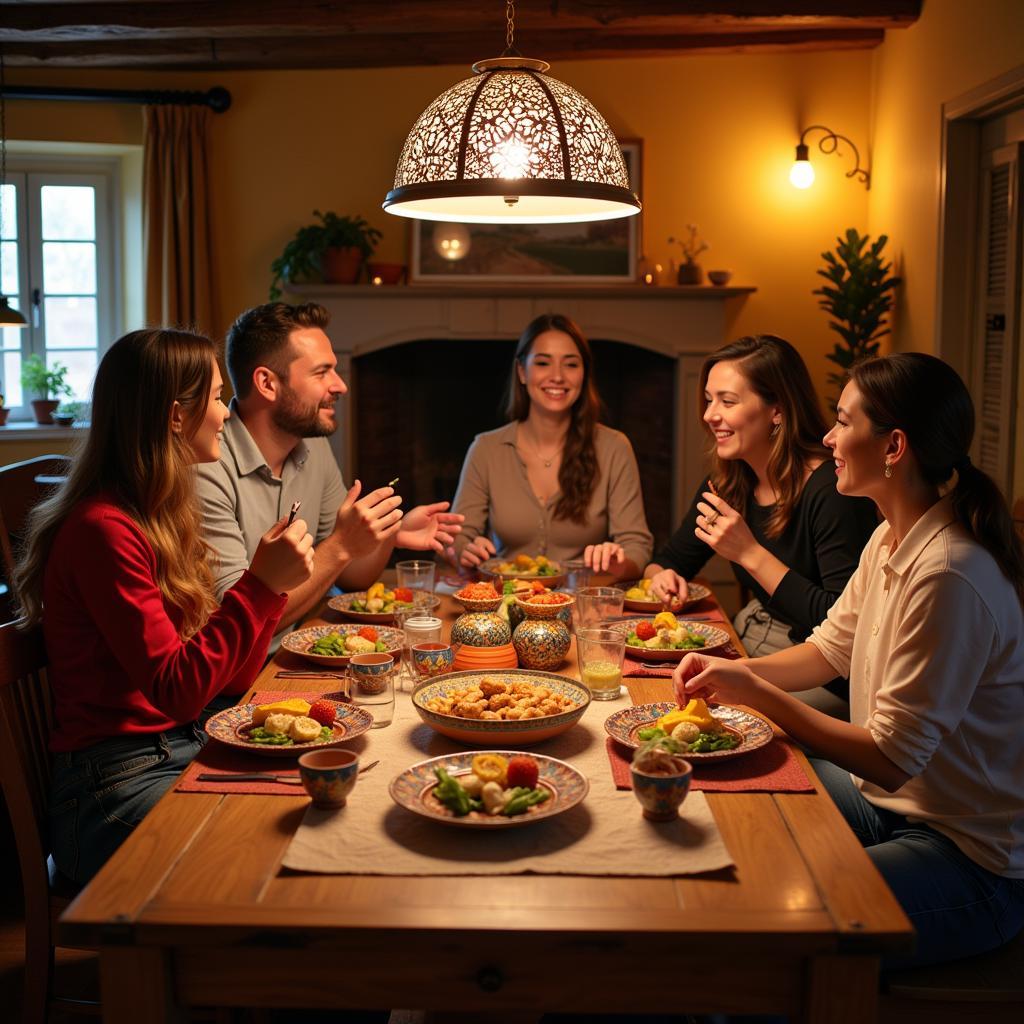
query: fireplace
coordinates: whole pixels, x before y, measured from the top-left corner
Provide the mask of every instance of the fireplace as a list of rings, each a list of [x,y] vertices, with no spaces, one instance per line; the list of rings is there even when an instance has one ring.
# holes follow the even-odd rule
[[[320,302],[332,312],[330,335],[351,394],[339,405],[341,427],[332,439],[346,481],[359,477],[369,489],[399,475],[407,506],[452,497],[466,449],[475,434],[501,425],[504,390],[515,341],[524,326],[542,312],[563,312],[577,321],[594,344],[599,386],[606,408],[605,422],[629,435],[638,456],[648,519],[657,541],[664,540],[677,524],[705,470],[697,391],[698,371],[705,355],[732,338],[730,324],[750,288],[594,286],[399,286],[391,287],[307,285],[292,290],[304,300]],[[712,579],[726,577],[708,567]]]

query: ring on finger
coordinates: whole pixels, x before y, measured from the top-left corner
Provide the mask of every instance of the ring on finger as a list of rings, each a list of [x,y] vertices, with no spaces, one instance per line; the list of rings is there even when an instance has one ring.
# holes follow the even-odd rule
[[[707,527],[715,526],[714,525],[720,514],[716,511],[714,511],[705,517]]]

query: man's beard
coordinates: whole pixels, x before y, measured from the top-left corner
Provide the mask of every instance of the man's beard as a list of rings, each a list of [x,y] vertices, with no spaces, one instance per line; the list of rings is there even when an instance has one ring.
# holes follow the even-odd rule
[[[336,430],[337,423],[325,424],[319,417],[320,408],[333,408],[334,402],[324,404],[303,404],[291,389],[286,386],[282,389],[281,400],[272,407],[272,421],[277,428],[298,437],[306,438],[328,436]]]

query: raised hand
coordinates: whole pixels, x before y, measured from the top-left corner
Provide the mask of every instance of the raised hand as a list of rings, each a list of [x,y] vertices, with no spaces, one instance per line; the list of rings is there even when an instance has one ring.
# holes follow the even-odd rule
[[[350,489],[337,514],[335,528],[347,553],[354,559],[370,553],[382,542],[398,532],[402,523],[401,498],[391,487],[381,487],[360,498],[361,482],[357,480]]]
[[[417,550],[433,550],[439,553],[444,553],[446,547],[454,543],[454,537],[461,531],[464,515],[447,512],[450,502],[440,502],[415,507],[404,516],[396,541],[397,546]]]
[[[585,549],[583,555],[583,562],[594,571],[603,573],[608,572],[612,562],[622,563],[625,559],[625,552],[621,545],[611,542],[604,542],[596,545],[588,545]]]
[[[734,509],[719,495],[706,490],[702,495],[703,500],[697,503],[698,514],[695,536],[729,561],[744,565],[760,546],[740,513]]]
[[[262,536],[250,565],[250,571],[275,593],[284,593],[306,582],[312,574],[314,561],[313,540],[303,519],[299,518],[287,525],[288,516],[283,516]]]

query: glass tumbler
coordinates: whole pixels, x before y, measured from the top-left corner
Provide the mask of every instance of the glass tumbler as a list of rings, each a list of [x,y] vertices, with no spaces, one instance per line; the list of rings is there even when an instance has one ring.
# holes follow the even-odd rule
[[[405,618],[404,623],[405,640],[404,651],[408,652],[407,670],[411,688],[415,688],[418,678],[411,661],[411,649],[413,645],[430,642],[441,642],[442,620],[438,617],[413,614]]]
[[[595,627],[623,615],[624,590],[616,587],[585,587],[576,592],[575,619],[577,635],[582,628]]]
[[[436,566],[433,561],[421,560],[400,561],[395,565],[397,582],[397,586],[407,588],[413,591],[414,604],[422,604],[425,597],[433,597],[435,588],[435,578]]]
[[[622,631],[604,628],[579,628],[576,635],[578,663],[581,679],[589,690],[593,700],[613,700],[620,696],[626,635]]]

